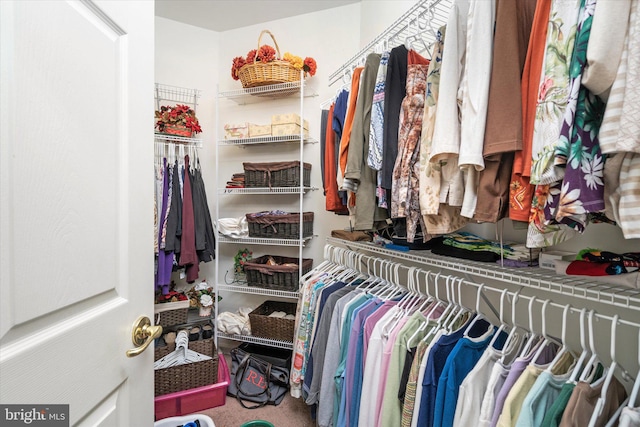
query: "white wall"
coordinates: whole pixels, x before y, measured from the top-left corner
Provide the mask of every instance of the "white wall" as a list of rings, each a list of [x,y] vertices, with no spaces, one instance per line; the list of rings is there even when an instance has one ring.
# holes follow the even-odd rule
[[[218,79],[218,70],[219,34],[215,32],[160,17],[155,17],[155,82],[179,87],[200,89],[202,93],[197,105],[196,114],[203,130],[197,137],[203,138],[203,147],[199,152],[209,205],[213,213],[215,197],[215,170],[213,166],[215,159],[215,135],[213,131],[215,126],[215,90]],[[213,261],[200,264],[200,278],[211,278],[212,284],[215,270]]]

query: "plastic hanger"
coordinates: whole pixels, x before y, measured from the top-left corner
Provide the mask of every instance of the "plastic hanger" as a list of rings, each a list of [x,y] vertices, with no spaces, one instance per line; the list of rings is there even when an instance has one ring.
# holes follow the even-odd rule
[[[407,347],[411,348],[414,341],[421,332],[427,327],[432,316],[436,309],[444,304],[437,298],[432,298],[428,290],[429,278],[431,274],[436,274],[434,281],[435,282],[439,276],[440,272],[436,273],[432,273],[429,271],[427,271],[426,282],[426,289],[427,293],[432,301],[434,301],[429,311],[425,316],[427,320],[418,327],[418,328],[411,336],[407,341]]]
[[[460,319],[466,314],[470,312],[462,303],[461,292],[461,285],[464,280],[463,278],[455,278],[452,280],[457,281],[457,286],[452,286],[452,296],[456,294],[455,290],[457,289],[457,294],[456,298],[457,298],[456,304],[458,305],[458,311],[451,321],[447,325],[447,330],[449,334],[454,332],[454,328],[459,319]]]
[[[566,331],[567,329],[567,319],[569,311],[570,311],[571,305],[568,304],[563,307],[563,315],[561,336],[561,340],[562,344],[560,349],[556,355],[547,368],[546,371],[550,373],[553,371],[563,355],[567,352],[570,352],[567,343]]]
[[[480,309],[480,301],[483,289],[485,285],[483,283],[478,286],[476,295],[475,316],[466,328],[462,336],[469,339],[469,333],[471,329],[476,323],[479,320],[486,320],[485,316],[482,313]]]
[[[626,379],[630,378],[630,377],[626,370],[621,366],[616,357],[616,336],[617,326],[619,319],[619,315],[615,314],[611,322],[611,337],[610,354],[612,362],[607,372],[601,392],[600,396],[597,401],[589,423],[588,427],[595,427],[597,419],[601,416],[606,400],[607,393],[616,369],[620,369],[623,374],[623,378]]]
[[[154,364],[154,369],[161,369],[174,366],[207,360],[211,359],[211,357],[194,351],[188,348],[188,335],[186,330],[180,330],[176,337],[176,349],[172,352],[157,360]]]
[[[506,288],[502,290],[500,298],[499,314],[499,318],[500,324],[494,334],[488,346],[490,348],[494,348],[495,342],[502,332],[508,327],[504,319],[504,300],[507,294],[507,290]],[[504,341],[503,349],[507,349],[507,343],[511,334],[511,332]],[[516,329],[515,327],[512,327],[512,331]]]
[[[638,399],[640,392],[640,374],[638,374],[629,397],[628,406],[631,408],[635,407],[640,404],[640,402]],[[638,363],[640,367],[640,330],[639,328],[638,345]]]
[[[537,349],[532,360],[534,364],[535,363],[546,347],[555,343],[557,343],[557,340],[547,335],[546,324],[546,310],[550,300],[548,299],[543,302],[542,307],[542,318],[541,316],[543,342]]]
[[[590,353],[589,349],[586,344],[585,318],[586,312],[586,308],[582,308],[580,312],[580,342],[582,350],[578,360],[568,382],[575,384],[579,374],[584,369],[586,369],[585,363],[586,359]]]
[[[601,363],[595,347],[594,330],[593,324],[594,310],[590,310],[588,319],[589,339],[589,345],[591,353],[591,357],[583,370],[581,375],[579,381],[583,382],[587,382],[592,375],[595,374],[598,363]]]

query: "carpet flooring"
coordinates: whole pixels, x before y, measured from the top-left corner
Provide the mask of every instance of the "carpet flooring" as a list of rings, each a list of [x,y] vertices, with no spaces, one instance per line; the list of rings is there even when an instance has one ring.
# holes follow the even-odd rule
[[[205,410],[199,412],[212,418],[216,427],[238,427],[247,422],[254,420],[262,420],[270,422],[276,427],[314,427],[316,422],[311,419],[309,409],[302,399],[292,398],[288,392],[286,396],[278,406],[269,405],[255,409],[247,409],[241,406],[239,402],[233,397],[227,395],[225,405]],[[228,366],[232,366],[228,351],[224,352]]]

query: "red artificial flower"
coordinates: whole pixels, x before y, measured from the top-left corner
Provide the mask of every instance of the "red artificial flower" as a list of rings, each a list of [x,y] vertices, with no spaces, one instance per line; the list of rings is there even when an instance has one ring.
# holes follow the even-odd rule
[[[254,49],[248,52],[246,56],[246,64],[252,64],[255,62],[256,56],[256,50]]]
[[[241,67],[245,65],[246,63],[245,59],[243,57],[239,56],[240,57],[235,57],[232,62],[231,75],[234,80],[238,80],[239,78],[238,73]]]
[[[317,64],[315,60],[311,57],[306,57],[304,60],[304,64],[303,68],[305,72],[308,72],[310,76],[316,75],[315,74],[317,70]]]
[[[275,56],[276,52],[274,48],[268,45],[264,45],[259,48],[258,53],[258,59],[263,63],[272,62],[275,58]]]

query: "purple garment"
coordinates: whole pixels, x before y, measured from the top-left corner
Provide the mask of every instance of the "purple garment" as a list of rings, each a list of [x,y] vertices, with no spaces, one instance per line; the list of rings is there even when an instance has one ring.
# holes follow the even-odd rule
[[[163,230],[166,230],[166,224],[168,213],[167,206],[168,208],[169,180],[169,172],[167,168],[167,161],[165,157],[163,164],[163,188],[161,214],[159,219],[158,230],[158,241],[159,247],[157,268],[156,275],[156,290],[160,290],[164,294],[168,293],[171,280],[171,276],[173,264],[173,251],[165,252],[162,243]]]
[[[505,401],[511,389],[529,364],[533,361],[533,358],[539,346],[543,342],[539,342],[536,346],[528,352],[528,354],[523,357],[519,357],[513,362],[510,370],[496,398],[493,414],[491,422],[491,427],[495,427],[497,424],[503,409]],[[557,352],[557,346],[553,345],[547,345],[535,362],[536,364],[541,365],[547,364],[551,362]]]
[[[189,156],[185,155],[185,171],[184,175],[183,196],[182,234],[181,239],[181,250],[179,264],[181,266],[185,266],[187,276],[186,279],[188,283],[192,283],[198,278],[199,268],[199,260],[197,256],[195,244],[195,226],[193,202],[192,192],[189,174]]]
[[[365,303],[359,310],[355,316],[350,333],[347,354],[346,366],[344,376],[344,392],[346,404],[345,409],[345,418],[347,426],[351,425],[350,418],[352,418],[350,404],[353,400],[354,383],[358,381],[362,384],[363,361],[362,357],[358,358],[358,347],[362,347],[362,336],[361,332],[367,318],[377,310],[384,302],[376,298]],[[361,395],[357,395],[358,401]],[[358,415],[356,411],[356,415],[356,419]]]
[[[368,344],[373,330],[377,322],[393,307],[397,305],[397,301],[386,301],[382,306],[371,315],[367,319],[364,324],[363,349],[362,354],[366,356],[368,348]]]
[[[384,394],[386,387],[387,377],[391,356],[397,336],[409,319],[409,317],[405,316],[398,321],[393,329],[389,334],[383,350],[381,367],[379,375],[381,379],[377,393],[376,408],[376,427],[387,427],[381,425],[381,418],[382,405],[384,398]]]

